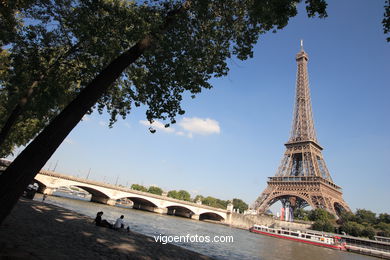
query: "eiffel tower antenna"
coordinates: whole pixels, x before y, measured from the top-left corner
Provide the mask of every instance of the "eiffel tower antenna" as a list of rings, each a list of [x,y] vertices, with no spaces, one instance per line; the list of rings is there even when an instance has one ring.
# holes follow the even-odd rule
[[[267,187],[255,202],[254,208],[260,213],[264,213],[271,205],[278,201],[282,202],[283,207],[292,209],[310,206],[313,208],[324,208],[334,215],[338,215],[343,210],[350,211],[349,207],[343,199],[341,188],[334,183],[327,168],[321,152],[323,149],[318,143],[314,125],[310,93],[308,72],[307,67],[308,59],[308,55],[303,49],[303,40],[301,40],[301,47],[300,52],[296,54],[297,70],[297,74],[295,100],[290,138],[286,144],[286,150],[279,167],[274,177],[269,177],[268,183]]]

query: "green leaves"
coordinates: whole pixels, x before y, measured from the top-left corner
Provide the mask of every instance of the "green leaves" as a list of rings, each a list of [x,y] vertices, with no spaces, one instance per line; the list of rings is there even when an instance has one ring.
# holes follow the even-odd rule
[[[148,190],[147,188],[142,185],[136,184],[132,184],[131,187],[131,189],[140,191],[145,192],[149,191]]]
[[[214,77],[226,76],[229,70],[226,60],[234,56],[242,61],[253,56],[252,50],[260,35],[270,30],[280,29],[287,25],[289,18],[297,15],[296,5],[300,0],[257,1],[253,0],[229,0],[189,1],[188,9],[165,21],[167,16],[182,6],[183,2],[170,0],[156,1],[99,0],[91,1],[69,0],[18,0],[15,5],[7,6],[12,15],[0,18],[7,22],[7,34],[0,34],[0,44],[9,43],[9,61],[6,68],[0,69],[0,94],[5,97],[0,104],[3,108],[1,115],[5,120],[26,92],[32,90],[31,85],[36,84],[18,122],[29,120],[38,120],[37,128],[28,135],[20,133],[15,136],[25,136],[25,139],[9,140],[9,149],[5,149],[4,155],[10,152],[15,145],[25,144],[40,131],[38,126],[43,127],[55,116],[90,82],[113,60],[147,35],[153,38],[153,45],[136,62],[126,69],[112,86],[100,98],[95,107],[99,113],[106,112],[110,114],[110,127],[112,127],[119,117],[126,118],[134,106],[146,105],[146,118],[151,122],[157,118],[174,124],[176,115],[183,115],[186,111],[180,106],[185,92],[193,98],[204,89],[212,88],[209,80]],[[324,0],[312,0],[307,2],[309,14],[325,14]],[[24,128],[12,130],[17,132]],[[4,126],[4,119],[0,124]]]
[[[306,9],[309,17],[315,17],[317,13],[319,17],[320,18],[324,18],[328,16],[326,10],[327,4],[325,0],[305,0],[306,5],[307,3]]]
[[[180,191],[172,190],[170,191],[169,191],[167,196],[173,198],[186,201],[191,201],[190,194],[190,193],[184,190],[178,190]]]
[[[206,197],[202,199],[202,204],[207,205],[213,207],[224,209],[226,209],[228,204],[228,202],[227,200],[223,200],[209,196]]]
[[[238,209],[240,213],[244,213],[248,208],[248,204],[247,204],[243,201],[240,199],[234,198],[233,201],[233,207],[234,209]]]
[[[314,221],[326,221],[335,219],[334,215],[333,215],[324,209],[318,208],[315,209],[310,211],[308,216],[309,220]]]
[[[312,229],[320,231],[329,232],[335,232],[335,228],[329,220],[316,220],[312,226]]]
[[[385,8],[384,17],[382,21],[383,26],[384,34],[389,34],[390,32],[390,0],[386,0],[384,8]],[[390,37],[387,37],[387,41],[390,42]]]
[[[153,194],[162,195],[163,191],[161,188],[155,186],[151,186],[148,188],[148,192]]]

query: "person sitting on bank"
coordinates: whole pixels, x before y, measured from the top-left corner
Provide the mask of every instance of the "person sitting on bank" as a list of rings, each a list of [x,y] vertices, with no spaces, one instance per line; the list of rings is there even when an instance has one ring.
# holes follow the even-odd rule
[[[124,223],[123,221],[124,215],[121,215],[120,218],[117,219],[114,225],[114,229],[118,230],[124,228]]]
[[[94,221],[97,227],[98,226],[110,228],[113,228],[113,225],[106,220],[103,220],[102,217],[103,213],[101,210],[99,213],[98,211],[96,217]]]

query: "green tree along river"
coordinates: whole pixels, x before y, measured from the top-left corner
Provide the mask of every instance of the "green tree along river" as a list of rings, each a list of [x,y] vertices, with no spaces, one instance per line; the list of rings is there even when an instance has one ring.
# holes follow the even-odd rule
[[[273,238],[251,233],[246,230],[242,230],[222,225],[215,224],[183,218],[158,214],[137,210],[111,206],[66,198],[49,196],[45,202],[66,208],[94,218],[98,211],[104,211],[103,218],[112,222],[122,214],[126,217],[124,219],[126,226],[130,225],[131,230],[151,237],[160,235],[185,236],[189,235],[208,236],[212,238],[215,236],[233,236],[233,243],[172,243],[185,248],[218,259],[251,259],[272,260],[276,259],[323,260],[327,259],[338,260],[361,260],[376,259],[371,257],[314,246],[296,242]],[[41,195],[37,194],[36,199],[41,201]]]

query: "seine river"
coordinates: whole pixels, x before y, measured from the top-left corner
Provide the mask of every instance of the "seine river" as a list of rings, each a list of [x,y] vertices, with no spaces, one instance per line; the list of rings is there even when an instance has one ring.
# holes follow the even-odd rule
[[[137,210],[117,207],[60,197],[49,196],[45,202],[69,209],[94,218],[99,210],[104,212],[103,218],[112,222],[121,215],[123,214],[126,225],[130,226],[131,230],[151,237],[160,235],[183,236],[190,235],[207,236],[211,237],[218,236],[233,236],[233,243],[172,243],[177,245],[217,259],[259,259],[270,260],[279,259],[320,260],[330,259],[333,260],[360,260],[377,259],[371,257],[308,245],[306,244],[268,237],[251,233],[249,231],[232,228],[226,226],[178,217],[158,214]],[[37,194],[35,199],[40,201],[43,195]]]

